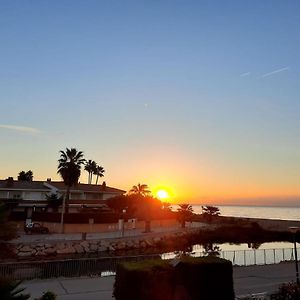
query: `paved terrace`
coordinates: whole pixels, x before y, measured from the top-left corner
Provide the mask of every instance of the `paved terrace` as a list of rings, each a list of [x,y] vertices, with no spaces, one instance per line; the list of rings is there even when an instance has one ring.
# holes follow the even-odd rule
[[[113,275],[108,277],[97,277],[63,278],[40,280],[25,281],[23,285],[30,294],[32,299],[36,298],[42,295],[43,292],[49,290],[55,292],[58,296],[58,300],[83,300],[87,299],[92,300],[110,300],[114,299],[112,296],[113,285],[115,279]],[[281,283],[295,280],[295,267],[294,263],[281,263],[274,265],[253,266],[241,267],[234,267],[233,270],[234,283],[236,296],[247,295],[255,293],[268,292],[276,290]]]

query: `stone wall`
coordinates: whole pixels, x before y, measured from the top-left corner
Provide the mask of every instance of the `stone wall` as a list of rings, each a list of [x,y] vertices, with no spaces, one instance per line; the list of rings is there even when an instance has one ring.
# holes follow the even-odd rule
[[[114,239],[96,240],[70,241],[55,241],[51,242],[27,243],[14,244],[14,253],[19,257],[30,257],[59,255],[92,253],[103,252],[107,251],[112,252],[120,250],[125,250],[140,249],[160,247],[174,241],[178,243],[182,244],[184,238],[187,238],[195,232],[195,229],[173,233],[157,234],[143,237]]]

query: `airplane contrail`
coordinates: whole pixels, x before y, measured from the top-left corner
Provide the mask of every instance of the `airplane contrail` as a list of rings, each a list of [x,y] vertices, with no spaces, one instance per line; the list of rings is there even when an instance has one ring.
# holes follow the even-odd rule
[[[260,78],[263,78],[268,77],[275,74],[280,73],[284,71],[286,71],[290,69],[289,67],[285,67],[283,68],[282,68],[275,70],[271,72],[266,73],[260,76]]]
[[[30,127],[20,126],[4,124],[0,124],[0,128],[12,130],[28,133],[40,133],[40,130],[35,128]]]

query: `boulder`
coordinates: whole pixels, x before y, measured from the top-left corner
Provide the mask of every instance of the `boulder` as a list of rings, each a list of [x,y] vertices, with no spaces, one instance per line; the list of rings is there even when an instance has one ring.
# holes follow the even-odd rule
[[[98,247],[97,251],[100,252],[102,252],[107,251],[108,247],[104,246],[100,246],[102,245],[98,246]]]
[[[26,245],[19,249],[20,251],[21,252],[31,252],[33,250],[30,246]]]
[[[76,244],[75,246],[74,244],[74,248],[76,252],[77,253],[81,254],[85,252],[84,249],[80,244]]]
[[[47,254],[50,255],[51,254],[55,254],[56,253],[56,249],[54,248],[47,248],[43,251]]]
[[[19,252],[17,255],[20,257],[28,257],[32,255],[32,253],[30,252]]]
[[[90,247],[90,251],[94,252],[97,251],[98,251],[98,245],[96,244],[91,244]]]

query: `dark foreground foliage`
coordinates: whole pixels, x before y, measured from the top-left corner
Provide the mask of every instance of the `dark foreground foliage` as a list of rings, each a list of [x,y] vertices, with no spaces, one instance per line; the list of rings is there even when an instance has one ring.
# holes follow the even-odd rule
[[[116,279],[114,289],[114,295],[117,300],[129,299],[134,300],[153,300],[192,299],[213,299],[234,300],[234,294],[232,272],[232,265],[230,261],[211,256],[207,257],[197,258],[184,257],[179,261],[174,261],[173,265],[166,261],[158,260],[147,261],[136,263],[124,263],[119,265],[117,269]]]
[[[21,293],[26,289],[24,288],[20,288],[21,281],[12,281],[8,279],[4,278],[0,278],[0,292],[1,300],[25,300],[29,299],[30,295],[29,294],[25,294]]]

